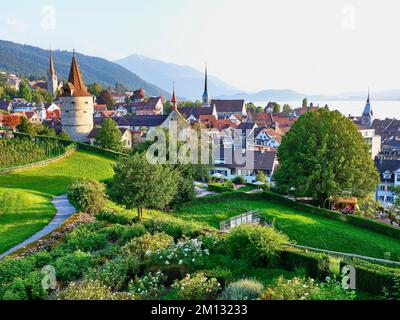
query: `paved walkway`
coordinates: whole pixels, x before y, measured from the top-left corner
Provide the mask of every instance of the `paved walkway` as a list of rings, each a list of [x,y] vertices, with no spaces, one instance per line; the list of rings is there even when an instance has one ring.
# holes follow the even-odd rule
[[[52,221],[43,229],[35,234],[31,237],[23,242],[15,246],[4,253],[0,255],[0,259],[5,257],[31,243],[36,241],[50,233],[58,227],[66,220],[76,212],[76,209],[72,206],[68,200],[67,195],[63,195],[53,198],[52,203],[58,211]]]

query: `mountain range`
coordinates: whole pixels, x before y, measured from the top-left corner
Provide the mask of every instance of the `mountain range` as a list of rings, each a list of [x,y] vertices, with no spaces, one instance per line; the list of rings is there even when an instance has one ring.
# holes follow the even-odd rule
[[[204,73],[192,67],[170,63],[146,57],[137,54],[133,54],[125,58],[114,61],[149,82],[154,84],[169,92],[172,92],[173,81],[177,91],[177,95],[191,100],[200,100],[203,93],[205,77]],[[224,95],[233,95],[242,92],[214,76],[208,75],[208,89],[212,96],[216,97]]]
[[[147,94],[153,96],[162,96],[170,97],[171,94],[152,84],[144,80],[134,73],[117,64],[102,58],[89,56],[77,53],[78,61],[86,84],[95,82],[100,84],[105,87],[114,86],[117,82],[132,90],[140,88],[144,88]],[[13,42],[0,40],[0,71],[4,71],[28,77],[33,76],[39,78],[46,76],[49,66],[49,50],[45,50],[34,46],[17,44]],[[53,58],[57,75],[61,79],[67,79],[71,64],[72,52],[67,51],[53,50]]]

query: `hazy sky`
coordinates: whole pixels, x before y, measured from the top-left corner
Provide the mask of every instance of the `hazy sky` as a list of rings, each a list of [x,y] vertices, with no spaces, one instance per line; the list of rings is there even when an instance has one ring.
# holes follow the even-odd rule
[[[47,48],[51,44],[53,48],[76,50],[83,53],[113,59],[121,58],[132,53],[136,53],[174,63],[190,65],[202,70],[204,62],[208,62],[210,73],[243,90],[255,91],[270,88],[281,89],[286,88],[308,93],[334,93],[357,90],[366,90],[369,85],[374,90],[400,88],[400,2],[396,0],[248,0],[115,0],[111,1],[99,0],[13,0],[1,5],[0,38]]]

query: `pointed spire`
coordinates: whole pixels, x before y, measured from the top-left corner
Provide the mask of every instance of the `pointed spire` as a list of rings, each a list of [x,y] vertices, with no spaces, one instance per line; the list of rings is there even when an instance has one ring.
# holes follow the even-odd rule
[[[370,103],[370,87],[368,87],[368,94],[367,103]]]
[[[205,81],[204,92],[202,98],[204,104],[209,105],[210,103],[210,97],[208,91],[208,71],[207,64],[206,62],[205,69]]]
[[[65,94],[77,97],[81,97],[92,96],[88,91],[83,81],[77,60],[76,55],[74,49],[73,54],[72,62],[71,66],[68,81],[65,85],[64,88],[64,92]]]
[[[171,101],[173,104],[173,109],[176,110],[177,101],[175,91],[175,82],[173,82],[173,93]]]
[[[50,62],[49,71],[49,75],[52,75],[50,76],[56,75],[55,69],[54,66],[53,59],[52,50],[50,46]]]

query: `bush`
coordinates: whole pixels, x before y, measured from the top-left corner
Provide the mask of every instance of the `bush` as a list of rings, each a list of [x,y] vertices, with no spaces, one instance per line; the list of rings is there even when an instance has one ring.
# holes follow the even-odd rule
[[[233,190],[233,185],[232,181],[230,185],[228,182],[228,185],[220,183],[217,183],[209,184],[207,190],[211,192],[221,193],[228,192],[229,192]]]
[[[69,238],[67,243],[67,247],[74,251],[79,250],[86,252],[90,252],[95,251],[102,249],[108,244],[107,235],[108,234],[96,233],[92,233],[85,236],[70,238]]]
[[[151,272],[147,274],[140,278],[136,277],[135,280],[130,282],[128,290],[135,298],[144,299],[149,299],[153,300],[159,297],[164,292],[165,288],[165,284],[167,277],[160,271],[158,271],[153,274]]]
[[[225,286],[232,281],[233,277],[233,273],[232,273],[231,269],[225,268],[218,266],[213,269],[207,270],[202,270],[198,272],[205,274],[204,275],[208,278],[216,278],[219,284],[220,283],[223,287]]]
[[[41,251],[37,253],[33,256],[33,257],[35,261],[35,267],[39,269],[40,269],[47,265],[50,265],[53,260],[52,256],[51,256],[50,252],[46,251]]]
[[[77,252],[70,254],[64,256],[57,259],[55,263],[56,274],[57,280],[64,282],[69,282],[80,278],[92,265],[92,259],[90,254],[84,253],[78,250]]]
[[[175,282],[171,287],[174,291],[174,295],[177,300],[211,300],[215,298],[217,294],[220,290],[220,285],[215,278],[208,279],[205,275],[201,273],[197,273],[192,276],[188,274],[184,279]]]
[[[180,239],[183,237],[197,237],[200,233],[200,229],[194,223],[188,222],[184,222],[177,219],[169,219],[162,217],[158,217],[151,220],[144,221],[144,225],[149,232],[152,233],[163,232],[171,236],[176,240]]]
[[[246,183],[246,182],[245,178],[241,176],[239,176],[235,177],[232,181],[235,185],[245,185]]]
[[[26,258],[16,259],[6,258],[0,262],[0,287],[6,284],[12,282],[16,278],[22,278],[24,277],[35,269],[35,263],[34,259],[30,258]]]
[[[104,208],[106,196],[105,195],[105,186],[101,183],[95,180],[91,179],[84,179],[82,180],[75,180],[69,188],[68,193],[68,197],[71,202],[77,210],[87,213],[91,214],[95,214]]]
[[[130,220],[126,217],[123,216],[116,213],[111,212],[106,210],[102,210],[97,214],[96,215],[96,219],[100,221],[106,221],[112,224],[118,224],[125,225],[130,223]]]
[[[97,271],[92,275],[97,278],[103,283],[110,288],[117,291],[120,291],[127,288],[128,283],[129,279],[134,277],[140,269],[140,264],[139,260],[135,257],[130,257],[128,258],[118,258],[114,260],[109,261],[103,266],[99,272]]]
[[[110,288],[109,288],[104,285],[99,281],[91,281],[77,282],[70,283],[68,287],[58,295],[58,299],[63,300],[133,300],[133,298],[130,294],[126,293],[113,293]]]
[[[226,239],[224,236],[211,233],[206,233],[199,238],[202,242],[204,248],[209,250],[210,253],[216,253],[214,254],[221,253],[226,253]]]
[[[129,256],[136,256],[142,260],[151,255],[151,253],[164,249],[168,247],[174,243],[174,239],[170,236],[164,233],[157,233],[153,235],[149,234],[146,234],[140,237],[133,239],[122,248],[123,254]]]
[[[125,229],[124,233],[122,234],[122,238],[123,242],[125,242],[129,241],[134,238],[140,237],[146,234],[146,230],[144,226],[141,224],[135,224]]]
[[[203,266],[206,260],[209,255],[209,250],[201,248],[203,244],[201,240],[194,238],[196,239],[190,239],[182,240],[175,244],[171,244],[170,246],[155,251],[149,255],[150,263],[158,265],[159,264],[163,264],[168,265],[172,264],[185,265],[196,268],[197,267]]]
[[[340,266],[341,270],[345,265],[350,265],[354,267],[356,271],[356,286],[357,290],[359,290],[376,295],[381,295],[385,292],[389,292],[392,291],[396,284],[396,280],[399,281],[400,277],[400,269],[396,268],[393,268],[368,262],[361,260],[350,260],[348,261],[341,261]]]
[[[177,280],[182,280],[189,272],[189,270],[187,266],[183,265],[170,265],[154,266],[155,265],[147,267],[147,272],[152,273],[154,274],[158,272],[162,272],[166,277],[166,285],[170,286],[171,285]]]
[[[290,280],[285,279],[280,276],[273,286],[267,289],[261,296],[261,300],[354,300],[356,297],[355,292],[351,290],[346,290],[342,288],[341,283],[333,279],[328,279],[327,283],[317,284],[312,278],[300,278],[296,277]]]
[[[308,276],[317,279],[324,279],[331,274],[330,258],[325,254],[309,252],[306,253],[300,250],[294,249],[287,249],[281,253],[280,265],[286,269],[286,270],[293,271],[297,269],[302,268],[306,271]]]
[[[221,300],[254,300],[258,298],[262,293],[265,287],[259,282],[254,280],[248,279],[244,279],[229,284],[223,291],[220,297]]]
[[[275,265],[278,260],[280,252],[289,241],[288,237],[284,234],[276,230],[272,227],[268,227],[249,225],[242,225],[232,230],[227,239],[227,248],[228,252],[232,257],[246,260],[257,266],[265,263],[269,266]]]

